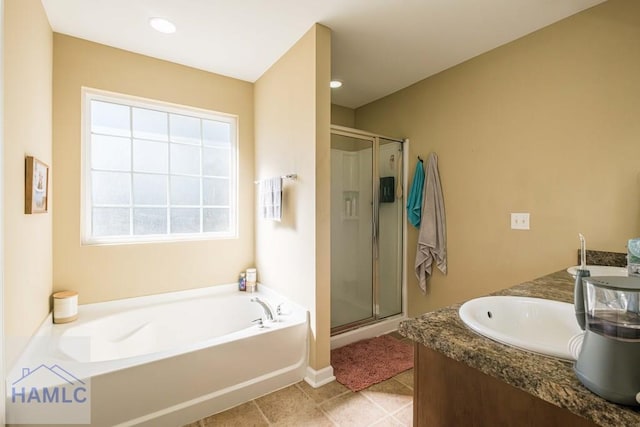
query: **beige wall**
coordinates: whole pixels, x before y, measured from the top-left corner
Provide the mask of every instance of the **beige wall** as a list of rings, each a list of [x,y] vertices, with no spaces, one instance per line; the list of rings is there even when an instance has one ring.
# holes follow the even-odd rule
[[[316,25],[316,51],[315,74],[316,98],[315,121],[316,128],[315,147],[315,162],[316,184],[315,205],[316,225],[315,230],[316,240],[315,257],[316,337],[316,348],[315,357],[309,361],[313,369],[320,369],[330,366],[330,346],[331,300],[330,296],[331,286],[331,248],[330,236],[331,224],[331,152],[330,145],[331,99],[329,83],[331,79],[331,31],[326,27]]]
[[[55,194],[53,280],[55,289],[73,289],[79,291],[81,303],[100,301],[234,282],[239,272],[254,263],[253,219],[254,215],[253,150],[253,84],[66,36],[55,33],[53,66],[54,74],[53,100],[54,126]],[[239,239],[143,244],[82,246],[80,242],[81,116],[81,86],[111,91],[232,114],[239,116]]]
[[[4,156],[4,96],[0,96],[0,308],[0,331],[2,331],[2,339],[0,339],[0,371],[4,376],[5,370],[5,341],[4,312],[5,314],[4,303],[5,299],[4,294],[4,164],[3,160]],[[0,29],[0,93],[4,94],[4,31]],[[2,22],[2,28],[4,28],[4,0],[0,0],[0,22]],[[6,417],[5,414],[5,405],[0,406],[0,425],[5,424]],[[4,389],[0,391],[0,400],[3,401],[6,397],[6,392]]]
[[[30,337],[49,312],[49,299],[52,289],[52,224],[53,192],[50,192],[49,213],[26,215],[24,209],[25,156],[31,155],[52,166],[52,32],[40,0],[6,0],[4,15],[4,167],[4,311],[5,332],[7,340],[6,366],[10,367],[20,349],[14,345],[16,337]]]
[[[283,219],[281,223],[256,219],[256,259],[260,281],[286,295],[298,303],[310,309],[312,334],[310,364],[315,370],[329,366],[329,327],[328,234],[329,228],[328,211],[330,96],[328,87],[330,70],[330,32],[326,27],[315,25],[255,83],[255,137],[256,178],[260,179],[292,173],[298,174],[297,181],[284,181]]]
[[[355,110],[351,108],[345,107],[335,104],[331,104],[331,124],[336,125],[354,128],[355,126]]]
[[[413,269],[417,232],[411,225],[408,238],[409,314],[413,315],[519,283],[576,264],[577,232],[584,232],[590,249],[625,252],[626,239],[640,235],[640,53],[640,2],[632,0],[610,0],[605,3],[427,79],[356,111],[356,127],[385,134],[405,136],[411,138],[409,174],[412,179],[417,154],[426,157],[432,150],[438,154],[447,218],[449,275],[445,277],[436,271],[425,297],[419,292]],[[531,231],[510,230],[509,212],[531,212]]]

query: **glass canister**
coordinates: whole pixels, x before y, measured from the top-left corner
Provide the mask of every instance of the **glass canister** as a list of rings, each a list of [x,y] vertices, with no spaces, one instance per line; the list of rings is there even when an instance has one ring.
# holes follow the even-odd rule
[[[635,341],[640,342],[640,277],[589,277],[583,279],[585,295],[585,305],[587,328],[591,331],[608,338],[625,341]]]

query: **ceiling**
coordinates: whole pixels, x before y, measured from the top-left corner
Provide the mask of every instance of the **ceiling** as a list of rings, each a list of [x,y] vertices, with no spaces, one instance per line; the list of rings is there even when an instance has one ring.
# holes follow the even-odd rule
[[[332,29],[332,77],[344,81],[342,89],[332,89],[332,103],[355,108],[380,98],[464,61],[604,1],[601,0],[275,0],[42,0],[52,28],[57,32],[244,80],[254,82],[316,22]],[[169,18],[177,27],[177,32],[169,35],[159,33],[149,27],[148,19],[155,16]]]

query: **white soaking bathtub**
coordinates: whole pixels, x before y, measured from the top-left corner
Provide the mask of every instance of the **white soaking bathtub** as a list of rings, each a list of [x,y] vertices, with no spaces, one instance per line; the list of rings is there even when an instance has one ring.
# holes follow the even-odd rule
[[[236,285],[222,285],[213,287],[79,306],[79,320],[66,324],[53,324],[49,315],[12,370],[12,378],[20,377],[19,371],[29,367],[58,365],[80,379],[90,379],[91,426],[135,425],[166,426],[182,425],[302,380],[307,368],[308,312],[261,285],[258,292],[250,294],[238,291]],[[263,327],[254,319],[264,318],[264,309],[257,303],[250,300],[256,296],[268,302],[274,309],[281,303],[282,313],[275,322],[265,321]],[[7,384],[7,400],[11,397],[10,380]]]

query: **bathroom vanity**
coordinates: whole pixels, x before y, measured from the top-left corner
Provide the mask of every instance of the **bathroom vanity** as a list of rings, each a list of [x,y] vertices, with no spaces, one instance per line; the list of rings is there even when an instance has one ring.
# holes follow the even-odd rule
[[[459,303],[400,323],[399,333],[415,341],[414,426],[573,426],[640,426],[640,409],[613,404],[592,393],[579,382],[573,371],[573,363],[527,352],[495,342],[477,334],[466,327],[458,315]],[[564,270],[491,294],[536,297],[572,303],[574,279]]]

